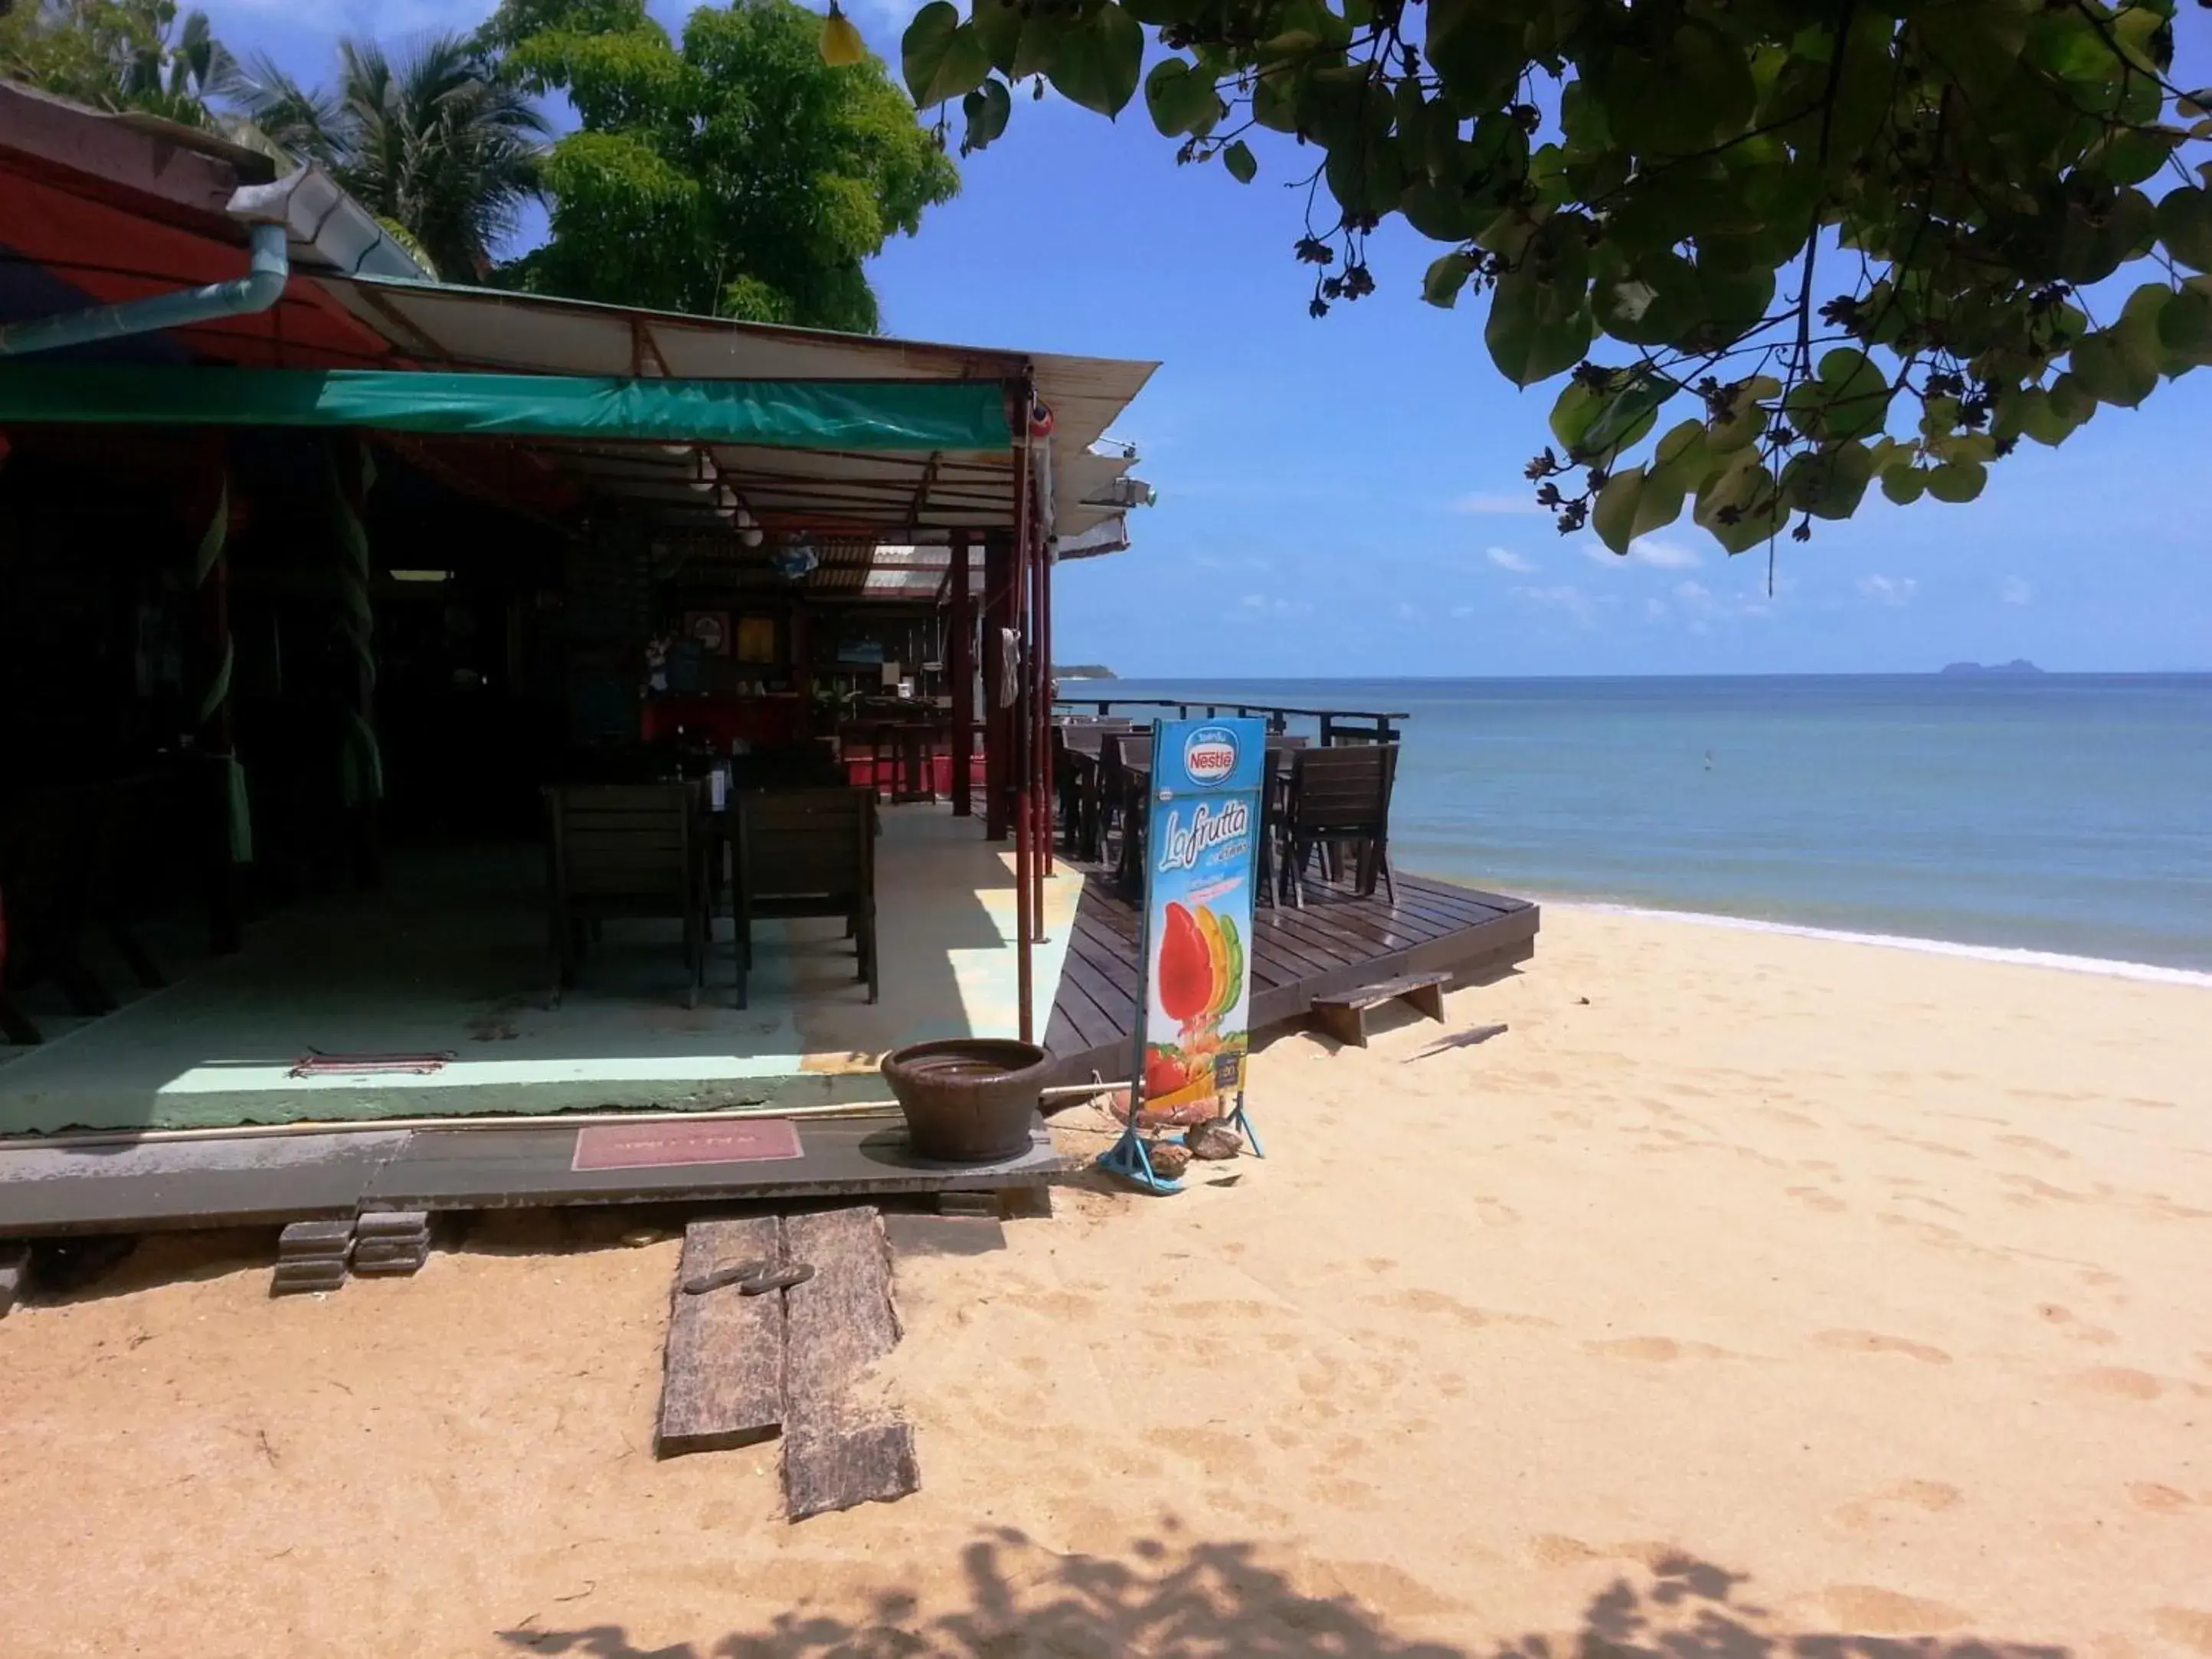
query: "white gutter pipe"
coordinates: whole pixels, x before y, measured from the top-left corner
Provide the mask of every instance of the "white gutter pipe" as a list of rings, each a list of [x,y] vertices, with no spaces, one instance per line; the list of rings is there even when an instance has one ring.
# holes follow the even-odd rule
[[[276,303],[284,291],[290,270],[285,212],[289,179],[274,185],[244,187],[232,196],[228,210],[235,217],[250,220],[251,253],[247,276],[115,306],[100,307],[0,327],[0,357],[19,356],[65,347],[185,327],[206,321],[264,312]],[[272,208],[276,217],[264,216]]]

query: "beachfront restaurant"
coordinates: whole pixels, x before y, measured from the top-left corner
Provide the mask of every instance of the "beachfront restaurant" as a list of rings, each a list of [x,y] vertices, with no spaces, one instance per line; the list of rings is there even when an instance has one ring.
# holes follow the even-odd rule
[[[778,1109],[881,1097],[880,1054],[935,1036],[1042,1036],[1080,880],[1053,865],[1048,771],[1052,566],[1126,546],[1125,510],[1148,499],[1127,449],[1101,443],[1153,365],[815,333],[435,284],[331,180],[143,118],[105,116],[0,86],[0,1136],[632,1109]]]

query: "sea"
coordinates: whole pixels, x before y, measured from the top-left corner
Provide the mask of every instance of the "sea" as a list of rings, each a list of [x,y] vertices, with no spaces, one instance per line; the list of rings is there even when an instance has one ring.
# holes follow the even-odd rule
[[[1472,679],[1063,680],[1062,696],[1123,698],[1115,712],[1150,719],[1139,698],[1387,712],[1407,717],[1391,823],[1394,866],[1538,899],[1692,915],[1736,925],[1869,938],[1922,948],[2212,985],[2212,675],[1936,675]]]

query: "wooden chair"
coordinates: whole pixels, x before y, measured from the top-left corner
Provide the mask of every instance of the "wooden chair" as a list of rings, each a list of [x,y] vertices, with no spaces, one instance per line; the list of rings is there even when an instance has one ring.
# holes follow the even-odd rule
[[[1304,908],[1306,869],[1327,842],[1352,841],[1363,843],[1357,890],[1364,896],[1372,893],[1378,871],[1393,905],[1395,892],[1388,856],[1389,816],[1398,749],[1395,744],[1374,744],[1291,751],[1291,780],[1282,834],[1288,850],[1284,869],[1299,908]]]
[[[1137,843],[1143,832],[1144,801],[1135,792],[1129,762],[1150,764],[1152,740],[1151,733],[1109,732],[1102,738],[1099,767],[1099,790],[1102,818],[1100,837],[1102,847],[1108,830],[1118,824],[1119,836],[1115,863],[1123,879],[1133,878],[1137,871]]]
[[[550,933],[555,973],[552,1006],[558,1007],[564,988],[573,983],[588,933],[606,919],[681,918],[689,975],[685,1006],[695,1008],[704,975],[707,926],[705,880],[707,833],[701,821],[699,786],[681,784],[583,785],[548,787]]]
[[[737,801],[737,993],[738,1007],[747,1006],[747,981],[751,953],[751,924],[756,918],[842,917],[858,950],[859,976],[867,981],[869,1003],[878,1002],[880,986],[877,944],[874,864],[877,805],[874,789],[866,786],[747,793]]]

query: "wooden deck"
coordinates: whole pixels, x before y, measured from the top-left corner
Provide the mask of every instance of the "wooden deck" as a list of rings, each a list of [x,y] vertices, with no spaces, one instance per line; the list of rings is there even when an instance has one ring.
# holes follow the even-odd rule
[[[1253,966],[1252,1025],[1255,1031],[1304,1018],[1315,997],[1335,994],[1407,972],[1449,971],[1462,983],[1487,977],[1532,956],[1540,915],[1534,903],[1430,878],[1399,875],[1395,904],[1380,889],[1366,898],[1341,887],[1313,885],[1305,908],[1260,906],[1250,950]],[[1046,1039],[1065,1079],[1126,1077],[1140,993],[1136,901],[1103,871],[1086,881]]]

